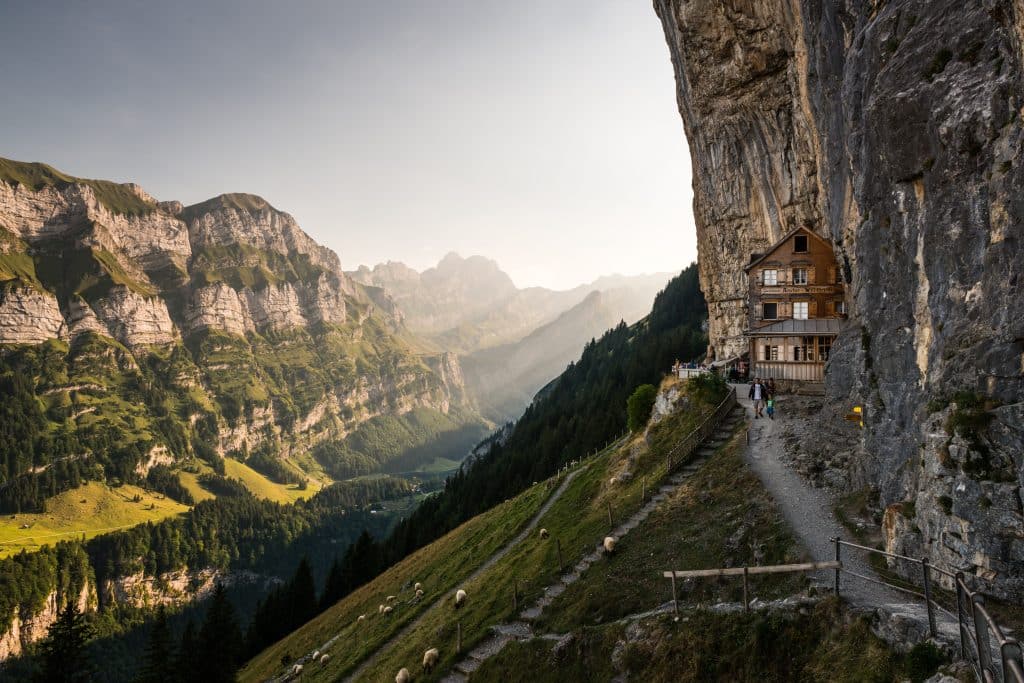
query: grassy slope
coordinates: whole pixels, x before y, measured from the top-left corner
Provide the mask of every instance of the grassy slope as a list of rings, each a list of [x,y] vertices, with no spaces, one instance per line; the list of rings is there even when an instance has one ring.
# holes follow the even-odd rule
[[[516,547],[497,564],[475,580],[462,586],[472,598],[457,616],[462,623],[464,648],[468,648],[486,636],[489,625],[513,617],[512,593],[517,582],[521,605],[540,596],[544,587],[554,581],[558,573],[555,538],[560,540],[564,563],[569,566],[594,549],[608,531],[607,504],[612,503],[614,524],[618,524],[638,508],[645,477],[649,492],[666,473],[664,453],[711,411],[712,405],[695,400],[693,409],[681,412],[662,422],[652,433],[653,448],[639,454],[632,470],[635,476],[629,484],[610,484],[611,476],[621,471],[639,438],[632,440],[620,449],[592,458],[560,498],[540,521],[539,528],[547,528],[552,537],[544,542],[535,535]],[[431,647],[440,648],[442,665],[435,673],[454,664],[456,615],[447,600],[443,605],[430,608],[421,624],[404,638],[383,652],[377,663],[366,673],[365,680],[390,680],[399,668],[417,666],[424,650]],[[329,681],[350,672],[362,657],[358,652],[335,647],[328,667],[309,669],[308,680]],[[275,663],[286,649],[295,657],[307,651],[297,647],[286,648],[275,646],[274,653],[264,652],[257,661]],[[273,668],[256,668],[250,666],[241,680],[256,680],[258,674],[272,674]],[[553,488],[556,482],[552,480],[528,490],[513,502],[530,495],[539,488]],[[466,573],[486,559],[487,555],[475,555]],[[350,626],[352,641],[360,630]],[[378,600],[385,592],[377,591]]]
[[[906,655],[897,655],[872,634],[865,618],[847,623],[833,600],[827,600],[805,614],[718,614],[697,611],[676,623],[667,615],[647,619],[628,627],[618,624],[575,631],[573,640],[560,652],[552,642],[538,639],[512,644],[485,664],[472,676],[473,683],[510,682],[548,683],[575,680],[610,680],[619,672],[611,660],[614,652],[632,680],[693,682],[704,681],[823,681],[849,683],[882,683],[901,680],[924,681],[940,663],[931,649],[918,647]],[[522,662],[534,663],[524,668]]]
[[[32,552],[40,547],[84,535],[91,538],[114,528],[130,526],[160,519],[185,512],[188,508],[160,494],[148,493],[139,487],[128,485],[112,488],[100,483],[90,482],[78,488],[68,491],[48,500],[46,513],[9,515],[0,516],[0,558],[26,549]],[[141,497],[140,503],[132,501],[136,495]],[[20,528],[26,524],[31,526],[27,529]]]
[[[130,215],[139,215],[153,211],[155,206],[144,201],[124,185],[109,181],[78,178],[61,172],[46,164],[35,162],[22,162],[0,158],[0,181],[29,188],[35,191],[51,186],[60,187],[74,183],[86,184],[93,189],[98,199],[106,208],[115,213]]]
[[[536,486],[516,498],[462,525],[434,543],[416,552],[368,584],[357,590],[294,633],[264,651],[248,664],[238,677],[242,681],[259,681],[279,672],[282,655],[297,657],[311,651],[339,632],[346,647],[334,648],[332,665],[335,670],[350,670],[439,596],[451,592],[479,563],[513,538],[549,495],[548,487]],[[379,616],[378,607],[389,594],[401,597],[394,613],[388,620]],[[412,584],[422,582],[427,598],[419,604],[412,601]],[[361,613],[368,615],[368,621],[357,631],[356,620]]]
[[[279,484],[270,480],[247,465],[231,458],[225,458],[225,473],[227,477],[241,480],[244,485],[257,497],[280,503],[292,503],[300,499],[309,498],[319,490],[319,484],[312,482],[306,490],[300,490],[294,485]]]
[[[113,488],[99,482],[89,482],[80,487],[60,494],[47,500],[47,512],[39,514],[0,515],[0,558],[25,550],[31,551],[85,534],[87,539],[112,530],[163,519],[184,512],[189,508],[161,494],[148,492],[137,486],[129,485]],[[314,481],[304,492],[294,486],[275,483],[246,465],[229,458],[225,460],[226,476],[240,480],[255,496],[280,503],[292,503],[300,499],[312,497],[320,488]],[[178,477],[198,502],[215,497],[198,484],[197,474],[181,471]],[[136,495],[141,497],[141,502],[133,502]],[[21,527],[26,524],[31,525],[27,530]]]
[[[591,568],[582,580],[569,587],[545,612],[539,625],[546,631],[563,632],[579,626],[603,623],[654,608],[671,597],[670,584],[661,574],[668,569],[694,569],[755,564],[754,546],[763,546],[765,564],[790,563],[803,559],[796,542],[757,477],[744,466],[742,456],[744,441],[741,430],[709,460],[681,489],[671,495],[618,550],[614,557]],[[742,582],[705,580],[679,586],[688,603],[742,600]],[[751,580],[751,597],[768,599],[791,594],[804,586],[803,578],[798,575],[757,577]]]

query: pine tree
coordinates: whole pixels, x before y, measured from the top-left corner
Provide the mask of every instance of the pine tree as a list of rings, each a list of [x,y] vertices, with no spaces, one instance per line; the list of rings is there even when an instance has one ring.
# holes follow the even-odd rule
[[[93,636],[93,630],[79,610],[75,600],[71,599],[60,613],[58,619],[50,626],[47,637],[41,646],[42,660],[42,669],[37,679],[42,683],[74,683],[92,680],[94,671],[92,664],[85,650],[86,643]]]
[[[197,656],[197,639],[195,625],[190,617],[183,632],[175,658],[174,671],[178,680],[182,683],[190,683],[198,679],[199,671]]]
[[[325,610],[346,595],[351,589],[351,585],[350,580],[343,568],[343,564],[336,555],[331,566],[326,580],[323,594],[320,603],[320,609]]]
[[[317,606],[316,589],[311,567],[308,558],[304,555],[288,587],[288,611],[289,631],[297,628],[317,615]]]
[[[158,610],[157,615],[150,632],[149,639],[144,655],[143,663],[139,674],[136,679],[136,683],[165,683],[168,672],[172,670],[172,646],[170,629],[168,623],[165,607],[161,605]]]
[[[243,655],[243,636],[233,607],[227,597],[226,591],[222,584],[217,584],[204,622],[199,633],[197,648],[199,675],[198,679],[208,683],[233,683]]]

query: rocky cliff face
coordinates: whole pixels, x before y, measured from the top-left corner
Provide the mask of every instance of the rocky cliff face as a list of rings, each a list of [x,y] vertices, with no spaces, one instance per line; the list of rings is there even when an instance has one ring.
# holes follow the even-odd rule
[[[1024,520],[1020,494],[1024,483],[1024,436],[1020,419],[1024,364],[1024,300],[1021,295],[1022,184],[1022,33],[1024,6],[1019,1],[897,0],[871,2],[806,0],[655,0],[676,74],[679,107],[691,149],[702,285],[709,301],[712,351],[720,357],[743,351],[742,330],[746,288],[742,265],[793,227],[804,224],[832,240],[848,284],[851,317],[826,371],[829,396],[844,407],[858,401],[867,407],[866,429],[851,476],[854,484],[875,486],[891,509],[885,522],[890,547],[989,578],[994,591],[1016,599],[1024,595]]]
[[[27,647],[45,638],[51,625],[56,622],[61,609],[68,602],[54,590],[46,598],[41,608],[35,612],[23,614],[21,609],[16,609],[6,630],[0,634],[0,662],[21,655]],[[96,608],[96,596],[92,586],[86,583],[75,598],[80,611],[85,612]]]
[[[27,374],[49,411],[45,417],[82,437],[82,451],[90,452],[106,424],[146,451],[161,443],[178,458],[190,455],[197,443],[222,453],[267,450],[286,457],[326,439],[341,440],[372,418],[424,408],[447,416],[453,407],[467,408],[457,358],[418,356],[399,338],[401,322],[393,301],[382,291],[356,282],[341,270],[338,257],[305,234],[292,217],[253,195],[223,195],[187,208],[176,202],[157,202],[139,187],[70,177],[47,166],[0,160],[0,375]],[[47,469],[47,448],[42,447],[32,463],[18,463],[16,470]],[[462,410],[460,419],[473,419],[471,410]]]

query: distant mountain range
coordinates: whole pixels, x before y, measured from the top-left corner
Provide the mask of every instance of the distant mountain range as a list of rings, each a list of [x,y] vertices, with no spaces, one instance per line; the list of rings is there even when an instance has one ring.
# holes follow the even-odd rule
[[[495,261],[479,256],[462,257],[450,252],[435,266],[420,273],[400,262],[386,262],[371,269],[365,266],[345,274],[364,286],[381,288],[396,304],[407,328],[440,350],[459,354],[467,386],[485,417],[499,421],[516,417],[541,387],[564,370],[567,364],[579,356],[585,343],[622,321],[631,324],[648,312],[655,296],[674,275],[668,272],[633,276],[610,275],[565,291],[536,287],[519,289]]]

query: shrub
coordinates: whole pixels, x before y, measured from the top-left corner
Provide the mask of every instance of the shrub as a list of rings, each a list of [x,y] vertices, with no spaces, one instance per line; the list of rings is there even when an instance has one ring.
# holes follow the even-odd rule
[[[655,402],[657,391],[653,385],[649,384],[639,385],[627,401],[627,427],[631,432],[635,432],[643,428],[649,419]]]

